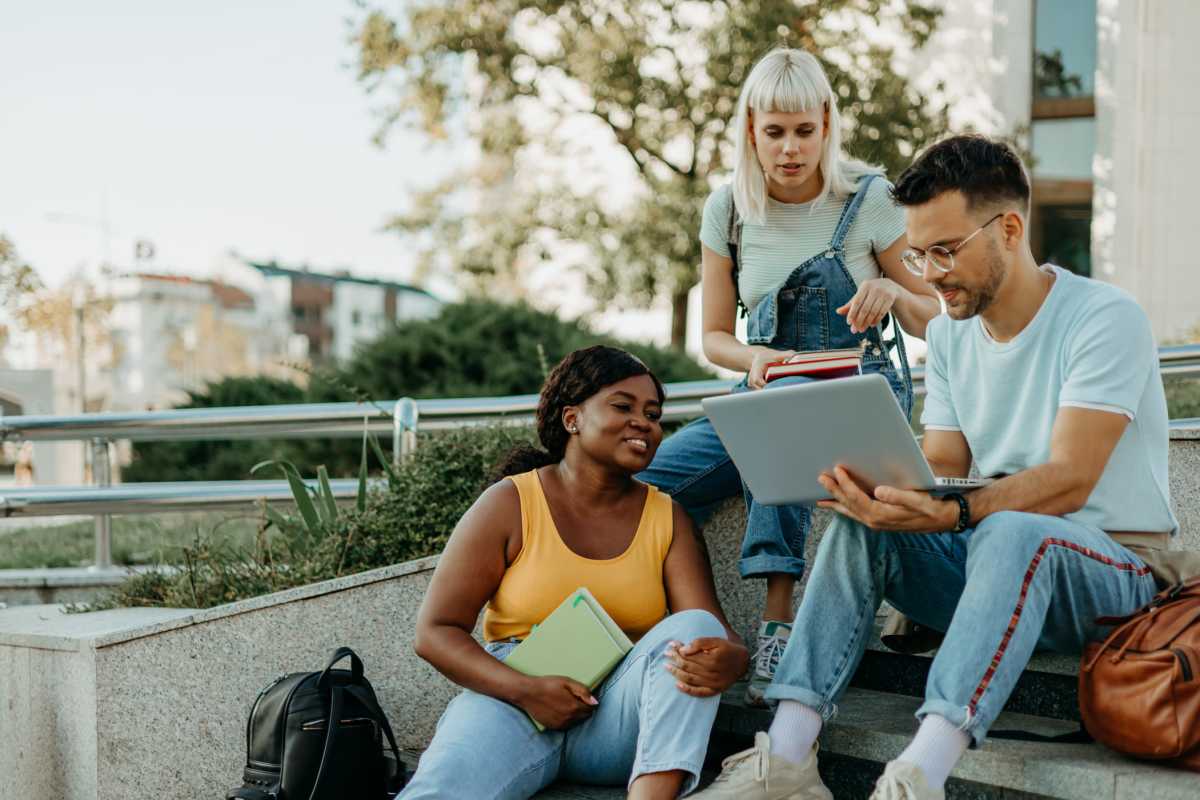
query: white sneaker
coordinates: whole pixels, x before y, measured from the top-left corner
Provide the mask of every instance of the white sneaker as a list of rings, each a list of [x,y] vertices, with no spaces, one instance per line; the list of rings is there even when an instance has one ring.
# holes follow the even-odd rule
[[[791,623],[765,620],[760,623],[757,639],[757,646],[754,655],[754,667],[745,695],[746,704],[758,707],[766,707],[770,704],[765,697],[766,688],[771,684],[779,661],[787,645],[792,627]]]
[[[798,765],[770,754],[770,738],[766,732],[758,732],[755,736],[755,744],[753,748],[726,758],[722,763],[722,772],[709,787],[691,796],[696,800],[833,800],[833,794],[822,784],[817,767],[817,749],[815,745],[805,762]]]
[[[878,780],[869,800],[944,800],[944,790],[929,788],[924,772],[916,764],[900,761],[891,761],[886,766],[884,772]]]

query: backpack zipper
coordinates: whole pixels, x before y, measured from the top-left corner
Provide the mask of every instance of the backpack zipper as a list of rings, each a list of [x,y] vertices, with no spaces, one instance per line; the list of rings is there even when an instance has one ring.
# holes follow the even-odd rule
[[[1193,680],[1193,672],[1189,661],[1185,652],[1181,649],[1177,648],[1172,650],[1180,664],[1184,682]]]

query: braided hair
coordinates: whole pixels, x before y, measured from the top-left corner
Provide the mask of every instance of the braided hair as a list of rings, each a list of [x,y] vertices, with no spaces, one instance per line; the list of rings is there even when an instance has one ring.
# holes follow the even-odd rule
[[[535,421],[541,448],[525,445],[515,448],[493,469],[490,484],[506,476],[520,473],[559,462],[564,458],[569,435],[561,421],[564,407],[579,405],[605,387],[632,377],[648,375],[654,383],[660,403],[666,398],[662,384],[643,362],[624,350],[604,345],[596,345],[572,351],[552,369],[541,390]]]

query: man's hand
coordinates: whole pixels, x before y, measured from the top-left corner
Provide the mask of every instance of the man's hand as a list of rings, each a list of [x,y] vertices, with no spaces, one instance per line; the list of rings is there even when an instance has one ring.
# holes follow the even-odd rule
[[[958,521],[959,507],[954,501],[937,498],[926,492],[903,490],[886,486],[877,487],[872,498],[843,466],[838,466],[831,472],[822,473],[818,480],[834,499],[819,501],[818,507],[830,509],[859,522],[874,530],[917,532],[941,532],[954,529]]]
[[[674,641],[665,653],[670,660],[666,668],[677,680],[677,689],[693,696],[706,697],[720,694],[744,675],[749,665],[749,653],[745,646],[720,637],[697,638],[686,646]]]

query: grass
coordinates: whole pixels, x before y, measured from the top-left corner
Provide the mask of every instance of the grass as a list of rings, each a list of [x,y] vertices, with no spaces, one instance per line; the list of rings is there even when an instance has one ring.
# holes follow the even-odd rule
[[[208,539],[215,536],[234,544],[249,548],[253,547],[259,519],[257,508],[239,512],[171,513],[118,516],[112,518],[112,551],[114,565],[135,565],[179,562],[183,547],[192,544],[198,537]],[[94,562],[94,522],[88,519],[52,525],[39,525],[23,528],[0,528],[0,569],[87,566]]]

